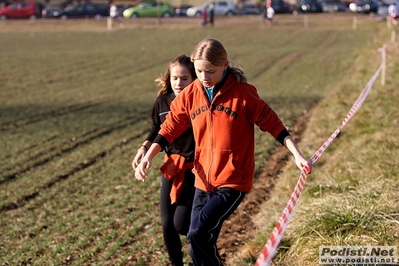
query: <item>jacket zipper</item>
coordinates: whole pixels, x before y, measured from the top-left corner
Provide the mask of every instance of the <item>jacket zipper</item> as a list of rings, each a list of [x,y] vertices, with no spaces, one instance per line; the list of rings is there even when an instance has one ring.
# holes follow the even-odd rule
[[[207,176],[208,188],[209,191],[213,192],[213,188],[212,184],[211,175],[210,175],[213,162],[213,154],[212,150],[213,144],[213,136],[212,117],[212,113],[211,109],[212,107],[212,103],[209,107],[209,111],[208,114],[209,118],[207,124],[208,129],[210,129],[210,135],[209,133],[210,139],[210,147],[209,147],[211,152],[210,153],[211,157],[210,158],[210,163]]]
[[[214,188],[212,184],[211,175],[211,170],[213,166],[213,160],[214,162],[213,155],[213,151],[212,153],[213,145],[213,139],[214,131],[212,117],[212,104],[214,101],[214,97],[210,103],[207,95],[203,95],[205,96],[208,103],[208,117],[207,126],[209,130],[210,134],[209,135],[210,139],[209,141],[210,145],[209,149],[210,153],[210,162],[208,170],[207,179],[206,177],[207,181],[208,191],[213,192],[214,192]]]

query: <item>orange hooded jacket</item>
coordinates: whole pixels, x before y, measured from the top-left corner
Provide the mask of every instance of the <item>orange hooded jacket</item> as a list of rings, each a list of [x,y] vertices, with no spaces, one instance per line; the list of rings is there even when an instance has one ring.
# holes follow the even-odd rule
[[[282,139],[278,134],[290,135],[277,115],[264,100],[259,97],[255,87],[247,83],[238,83],[233,76],[228,75],[226,81],[210,102],[202,86],[201,82],[197,79],[182,91],[171,104],[171,109],[160,129],[159,134],[170,143],[185,130],[191,122],[195,141],[194,173],[196,177],[195,186],[203,191],[212,192],[219,187],[228,187],[247,192],[252,189],[255,163],[254,156],[254,125],[258,126],[261,131],[269,132],[275,139]]]

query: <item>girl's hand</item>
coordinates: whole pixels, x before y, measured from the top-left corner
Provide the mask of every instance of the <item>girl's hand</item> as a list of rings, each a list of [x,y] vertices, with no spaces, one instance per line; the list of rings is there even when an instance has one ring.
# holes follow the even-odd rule
[[[137,167],[142,159],[146,153],[146,149],[142,148],[139,148],[133,161],[132,162],[132,166],[135,171]]]
[[[310,174],[312,171],[312,163],[304,158],[305,157],[300,156],[300,157],[296,159],[296,164],[301,171],[307,173],[305,174]]]
[[[135,170],[135,176],[137,180],[144,182],[145,180],[148,176],[146,172],[146,170],[150,168],[152,165],[152,160],[162,149],[160,145],[156,143],[153,143],[149,149],[147,150],[149,151],[145,151],[144,150],[145,154],[141,155],[138,154],[135,156],[141,158],[136,160],[132,161],[132,165]],[[137,162],[141,159],[140,163]]]
[[[312,162],[308,161],[303,155],[290,135],[284,139],[284,142],[287,147],[291,152],[294,155],[296,164],[299,169],[303,172],[307,174],[310,174],[312,171]]]
[[[138,165],[135,170],[135,176],[138,181],[140,181],[144,182],[145,180],[148,176],[146,172],[146,169],[149,169],[151,166],[151,161],[147,159],[148,160],[142,160]]]

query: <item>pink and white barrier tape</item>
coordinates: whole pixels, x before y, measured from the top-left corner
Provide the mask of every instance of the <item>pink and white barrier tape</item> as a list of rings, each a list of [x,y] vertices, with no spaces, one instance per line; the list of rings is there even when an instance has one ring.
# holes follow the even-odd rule
[[[307,179],[307,175],[303,170],[300,175],[294,190],[283,212],[266,244],[260,254],[254,266],[268,266],[273,257],[278,245],[293,214],[302,192]],[[316,152],[309,160],[314,164],[317,160],[340,132],[341,130],[353,116],[364,102],[383,67],[383,63],[382,63],[371,79],[369,81],[360,95],[350,110],[343,122],[321,147]],[[386,55],[385,46],[377,50],[382,54],[383,62],[385,62]]]

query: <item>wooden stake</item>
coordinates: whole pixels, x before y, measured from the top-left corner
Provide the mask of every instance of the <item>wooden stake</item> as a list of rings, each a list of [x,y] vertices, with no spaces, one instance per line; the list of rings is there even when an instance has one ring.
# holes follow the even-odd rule
[[[113,25],[113,19],[111,17],[107,17],[107,29],[110,30],[112,29]]]
[[[387,28],[390,29],[392,28],[391,17],[390,16],[386,16],[386,18]]]
[[[357,26],[358,22],[356,17],[353,17],[353,26],[352,24],[353,30],[357,30]]]
[[[383,51],[382,56],[382,63],[381,80],[381,85],[384,86],[385,86],[386,72],[386,55],[385,51]],[[386,47],[386,45],[384,45],[384,50]]]

